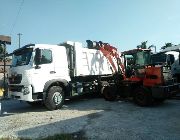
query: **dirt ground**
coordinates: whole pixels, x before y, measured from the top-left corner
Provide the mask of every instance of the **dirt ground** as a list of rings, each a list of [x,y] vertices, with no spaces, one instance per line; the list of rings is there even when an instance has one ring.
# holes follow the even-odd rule
[[[45,137],[50,135],[67,133],[71,134],[75,134],[76,138],[80,135],[89,139],[104,139],[139,140],[148,140],[154,139],[161,140],[180,140],[180,100],[174,99],[168,100],[161,104],[150,107],[140,107],[136,105],[129,101],[124,101],[108,102],[101,98],[96,98],[82,97],[84,98],[66,101],[62,109],[53,111],[48,111],[44,106],[33,107],[24,102],[20,102],[15,100],[2,100],[2,113],[3,113],[0,117],[0,138],[5,137],[10,137],[17,138],[21,137],[26,138],[36,138]]]

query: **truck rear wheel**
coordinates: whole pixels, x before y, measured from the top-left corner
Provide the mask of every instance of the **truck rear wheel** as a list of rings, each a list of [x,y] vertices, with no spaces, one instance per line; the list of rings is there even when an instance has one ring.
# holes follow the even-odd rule
[[[116,87],[114,86],[106,86],[102,88],[103,95],[105,100],[110,101],[115,101],[117,98]]]
[[[44,102],[46,107],[50,110],[60,109],[63,105],[64,101],[64,91],[62,87],[58,86],[52,86],[48,91],[47,95]]]
[[[150,90],[144,87],[139,87],[135,90],[133,98],[134,102],[140,106],[148,106],[152,104],[152,96]]]

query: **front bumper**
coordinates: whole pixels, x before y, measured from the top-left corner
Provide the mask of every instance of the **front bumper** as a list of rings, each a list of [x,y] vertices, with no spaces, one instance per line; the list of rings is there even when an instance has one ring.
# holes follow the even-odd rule
[[[180,83],[173,83],[175,84],[164,86],[156,86],[152,87],[152,94],[153,98],[161,99],[164,98],[169,98],[174,96],[179,93],[180,93]]]
[[[29,101],[34,101],[32,98],[32,86],[30,85],[26,86],[20,85],[9,85],[8,88],[8,97],[11,98],[20,100]]]

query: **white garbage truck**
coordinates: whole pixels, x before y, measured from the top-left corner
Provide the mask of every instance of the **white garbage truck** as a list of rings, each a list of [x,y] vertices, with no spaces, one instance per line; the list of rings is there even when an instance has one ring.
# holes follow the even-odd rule
[[[57,45],[39,44],[29,44],[21,48],[14,51],[13,54],[12,65],[9,71],[8,78],[8,92],[10,98],[14,98],[20,100],[26,101],[30,104],[35,104],[39,102],[43,102],[48,109],[52,110],[61,108],[63,104],[65,99],[70,97],[87,93],[89,94],[94,93],[100,93],[103,86],[103,82],[106,81],[113,80],[115,69],[119,69],[117,64],[116,59],[110,58],[112,59],[107,58],[101,50],[90,48],[87,44],[87,47],[83,47],[82,43],[78,42],[68,41]],[[89,44],[87,40],[88,45],[94,43],[89,40]]]

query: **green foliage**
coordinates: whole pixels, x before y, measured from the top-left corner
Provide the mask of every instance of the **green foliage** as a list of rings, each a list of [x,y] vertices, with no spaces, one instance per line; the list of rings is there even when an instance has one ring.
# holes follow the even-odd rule
[[[166,49],[164,48],[172,47],[174,45],[171,43],[165,43],[165,46],[162,46],[161,49]]]
[[[20,138],[0,138],[0,140],[30,140],[32,139]]]
[[[4,50],[4,46],[2,45],[0,45],[0,54],[3,54],[5,49]]]
[[[71,133],[73,134],[57,134],[53,136],[49,136],[44,138],[37,138],[33,140],[88,140],[87,139],[82,132],[82,135],[81,133],[77,134],[75,133]],[[33,139],[27,138],[15,138],[17,139],[13,138],[0,138],[0,140],[31,140]]]
[[[147,46],[147,42],[149,41],[145,41],[141,42],[141,45],[138,45],[137,48],[145,49],[149,48]]]

